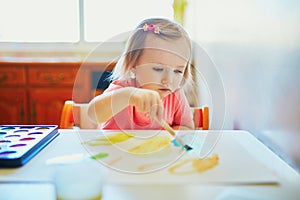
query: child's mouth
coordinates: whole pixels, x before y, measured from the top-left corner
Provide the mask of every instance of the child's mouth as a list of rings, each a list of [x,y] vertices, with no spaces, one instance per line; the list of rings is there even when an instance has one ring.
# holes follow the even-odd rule
[[[171,92],[171,90],[167,88],[162,88],[158,90],[161,90],[159,91],[166,92]]]

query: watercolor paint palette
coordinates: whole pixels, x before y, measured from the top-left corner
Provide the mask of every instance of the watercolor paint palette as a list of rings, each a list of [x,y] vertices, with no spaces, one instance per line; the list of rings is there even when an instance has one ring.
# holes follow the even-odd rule
[[[21,166],[25,164],[39,152],[57,136],[59,135],[58,131],[58,127],[55,125],[0,125],[0,167],[8,168],[17,167]]]

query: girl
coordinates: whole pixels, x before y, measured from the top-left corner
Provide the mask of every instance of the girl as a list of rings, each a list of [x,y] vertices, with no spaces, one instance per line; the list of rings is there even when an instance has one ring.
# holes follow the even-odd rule
[[[155,119],[159,120],[164,119],[171,126],[175,129],[194,129],[193,118],[189,104],[182,87],[190,82],[191,78],[190,70],[191,48],[191,42],[187,34],[180,25],[170,20],[162,18],[151,18],[142,21],[136,28],[129,39],[122,58],[118,62],[112,74],[113,81],[103,94],[96,97],[89,103],[88,114],[90,118],[98,123],[102,123],[101,128],[106,129],[132,130],[133,129],[163,129]]]

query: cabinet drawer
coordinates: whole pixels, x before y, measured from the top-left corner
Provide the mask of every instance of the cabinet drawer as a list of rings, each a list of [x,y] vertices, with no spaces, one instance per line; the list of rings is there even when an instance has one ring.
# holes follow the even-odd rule
[[[30,67],[29,70],[28,77],[30,86],[31,85],[40,85],[38,86],[45,85],[63,85],[72,86],[74,83],[77,74],[78,68],[74,67],[58,67],[60,66],[54,67],[46,67],[40,66],[38,67]]]
[[[25,124],[28,122],[27,119],[28,114],[27,105],[27,94],[25,90],[21,88],[16,87],[14,88],[1,88],[0,91],[0,120],[0,124]]]
[[[17,85],[23,85],[26,83],[26,79],[25,68],[23,67],[10,66],[6,66],[4,67],[0,67],[0,86]]]

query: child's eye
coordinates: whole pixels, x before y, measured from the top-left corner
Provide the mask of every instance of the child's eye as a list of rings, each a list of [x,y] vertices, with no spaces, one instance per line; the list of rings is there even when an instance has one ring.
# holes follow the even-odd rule
[[[163,68],[159,67],[153,67],[153,70],[160,72],[163,71]]]
[[[184,73],[180,70],[174,70],[175,73],[181,74]]]

